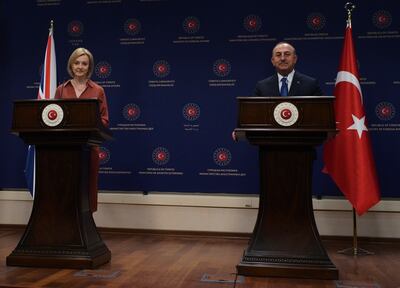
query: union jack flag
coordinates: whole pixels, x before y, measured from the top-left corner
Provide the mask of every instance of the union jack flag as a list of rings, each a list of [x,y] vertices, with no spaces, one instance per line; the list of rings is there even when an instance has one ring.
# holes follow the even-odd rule
[[[40,100],[48,100],[54,98],[57,85],[56,57],[55,52],[55,47],[53,35],[53,21],[51,21],[44,60],[42,71],[40,84],[37,98]],[[25,169],[25,177],[27,182],[27,186],[33,198],[35,195],[35,188],[36,166],[36,155],[35,148],[32,144],[28,148]]]
[[[50,27],[45,55],[40,84],[38,92],[38,99],[50,99],[54,98],[55,93],[57,86],[56,60],[54,39],[53,36],[53,22],[51,22],[51,27]]]

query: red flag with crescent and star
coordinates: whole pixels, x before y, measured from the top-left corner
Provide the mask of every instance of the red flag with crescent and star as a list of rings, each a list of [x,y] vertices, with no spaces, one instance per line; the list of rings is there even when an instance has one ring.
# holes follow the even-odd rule
[[[336,98],[334,106],[335,110],[336,125],[339,132],[335,137],[327,141],[324,147],[324,172],[328,173],[345,196],[351,203],[358,215],[361,215],[374,205],[380,201],[380,191],[378,181],[372,150],[370,138],[367,126],[363,101],[363,97],[360,84],[355,51],[353,43],[351,21],[348,20],[345,32],[344,43],[338,72],[335,85],[334,94]]]

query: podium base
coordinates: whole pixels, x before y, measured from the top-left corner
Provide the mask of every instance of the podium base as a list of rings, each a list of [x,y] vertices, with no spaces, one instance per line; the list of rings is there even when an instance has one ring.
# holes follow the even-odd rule
[[[269,251],[257,252],[250,253],[245,251],[240,262],[237,266],[238,275],[262,277],[273,277],[296,278],[315,279],[334,280],[338,280],[338,270],[327,255],[310,256],[296,257],[288,255],[279,255],[278,253]]]
[[[6,259],[6,265],[11,266],[38,267],[73,269],[93,269],[107,263],[111,260],[111,253],[105,245],[103,247],[99,247],[98,249],[89,251],[85,250],[45,250],[31,249],[33,250],[25,249],[15,249]]]
[[[334,265],[325,267],[310,265],[300,265],[302,266],[294,265],[271,264],[265,263],[252,263],[240,262],[237,266],[237,271],[238,275],[260,277],[271,277],[294,278],[314,279],[331,280],[338,280],[338,270]]]

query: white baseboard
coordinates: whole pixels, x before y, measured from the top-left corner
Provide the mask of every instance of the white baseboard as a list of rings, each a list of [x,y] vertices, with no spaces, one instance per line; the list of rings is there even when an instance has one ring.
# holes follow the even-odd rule
[[[257,216],[258,202],[258,195],[214,195],[198,193],[187,194],[177,193],[151,193],[147,196],[140,193],[99,193],[99,209],[94,215],[95,220],[98,227],[135,229],[164,230],[193,231],[241,233],[251,233]],[[357,223],[358,235],[362,237],[393,238],[400,238],[400,200],[383,200],[361,217],[357,217]],[[346,199],[314,199],[313,204],[316,222],[320,235],[352,236],[353,223],[351,207]],[[0,224],[11,224],[22,225],[27,223],[32,209],[32,200],[28,192],[18,191],[0,191]]]

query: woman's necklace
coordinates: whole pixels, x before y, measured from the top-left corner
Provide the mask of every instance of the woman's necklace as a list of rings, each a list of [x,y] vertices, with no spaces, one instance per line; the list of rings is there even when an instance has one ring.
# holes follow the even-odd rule
[[[73,81],[71,81],[75,91],[77,97],[79,98],[82,93],[83,93],[87,86],[86,83],[88,81],[86,81],[83,83],[79,82],[74,79],[71,80]]]

